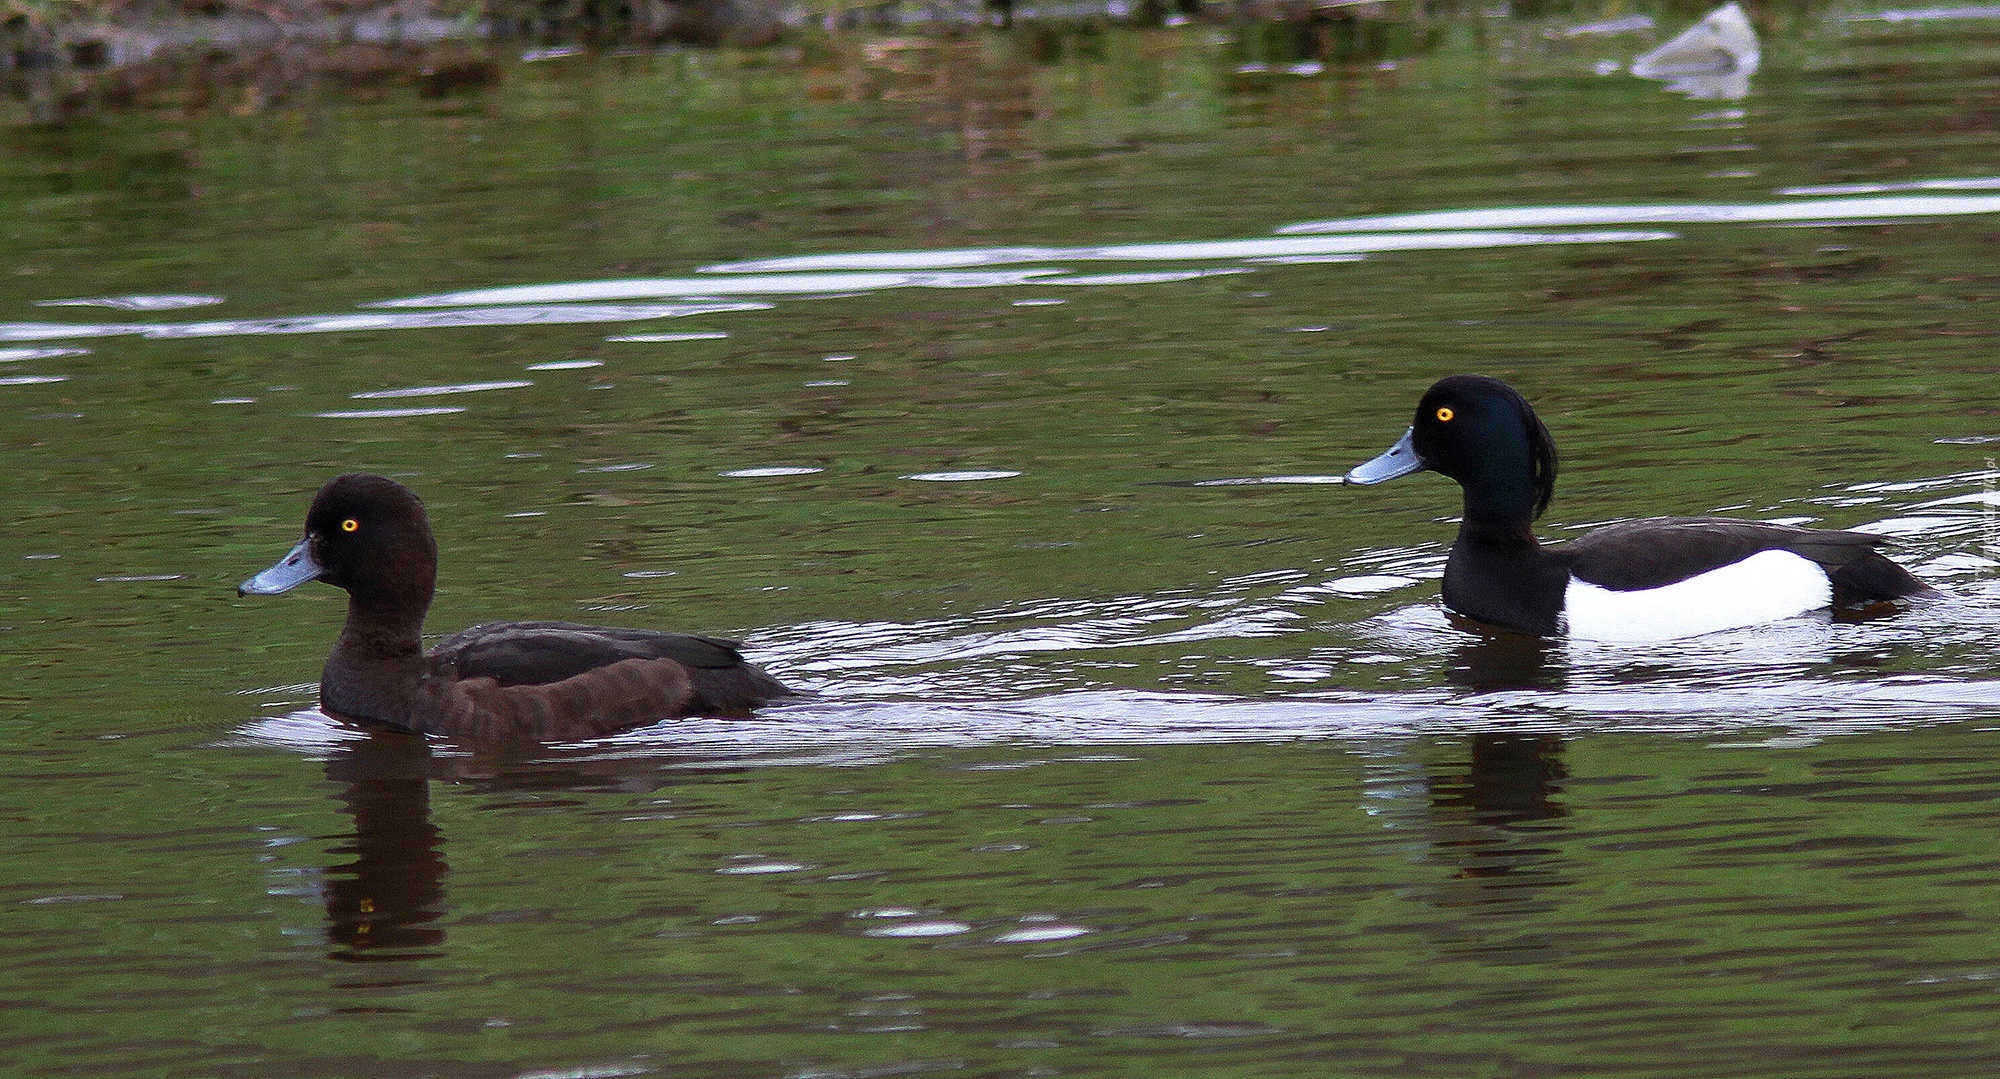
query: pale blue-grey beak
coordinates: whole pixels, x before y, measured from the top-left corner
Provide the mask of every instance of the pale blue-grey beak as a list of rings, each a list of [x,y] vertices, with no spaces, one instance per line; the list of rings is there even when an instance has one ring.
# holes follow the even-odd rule
[[[1414,447],[1412,427],[1390,448],[1378,456],[1351,469],[1344,477],[1344,483],[1359,485],[1373,485],[1423,470],[1426,466]]]
[[[303,540],[279,562],[241,583],[238,588],[238,595],[267,595],[283,593],[302,584],[316,579],[322,572],[322,568],[314,559],[310,550],[310,540]]]

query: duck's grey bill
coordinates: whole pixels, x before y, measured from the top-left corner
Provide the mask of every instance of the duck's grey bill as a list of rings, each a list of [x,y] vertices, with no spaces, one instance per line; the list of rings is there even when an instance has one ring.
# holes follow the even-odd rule
[[[1422,470],[1426,467],[1413,444],[1413,428],[1411,428],[1390,448],[1378,456],[1350,470],[1343,478],[1347,484],[1368,485],[1381,483]]]
[[[323,569],[312,557],[308,541],[302,541],[277,563],[241,583],[238,588],[238,595],[268,595],[282,593],[317,578]]]

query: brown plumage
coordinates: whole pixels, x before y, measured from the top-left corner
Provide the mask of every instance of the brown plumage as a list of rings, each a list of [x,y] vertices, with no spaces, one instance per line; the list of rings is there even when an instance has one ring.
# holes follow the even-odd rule
[[[599,735],[667,719],[695,715],[739,716],[791,691],[743,658],[736,642],[711,637],[553,622],[485,623],[447,637],[426,655],[420,631],[436,585],[436,544],[420,498],[399,483],[380,476],[351,473],[322,486],[307,516],[304,538],[282,561],[238,586],[239,595],[279,593],[313,579],[340,587],[350,594],[347,620],[321,674],[321,705],[329,712],[417,731],[473,739],[563,739]]]

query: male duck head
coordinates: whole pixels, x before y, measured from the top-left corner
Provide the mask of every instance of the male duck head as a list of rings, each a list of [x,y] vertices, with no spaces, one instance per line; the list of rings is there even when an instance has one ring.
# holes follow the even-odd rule
[[[1391,449],[1349,471],[1344,478],[1348,484],[1374,485],[1427,469],[1457,480],[1465,493],[1465,522],[1470,527],[1495,526],[1523,530],[1546,509],[1553,492],[1559,462],[1552,436],[1526,400],[1515,389],[1496,379],[1474,375],[1453,375],[1437,381],[1421,398],[1412,425]]]
[[[428,604],[435,588],[437,549],[421,499],[406,487],[382,476],[351,474],[334,478],[319,489],[308,513],[302,540],[277,563],[238,585],[238,595],[282,593],[314,579],[346,590],[357,603],[417,605],[419,617]]]

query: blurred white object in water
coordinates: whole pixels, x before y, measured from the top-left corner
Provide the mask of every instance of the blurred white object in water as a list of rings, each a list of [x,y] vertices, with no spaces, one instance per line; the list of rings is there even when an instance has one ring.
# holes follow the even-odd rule
[[[58,299],[34,301],[35,305],[45,307],[78,306],[90,306],[132,311],[174,310],[223,303],[224,297],[201,295],[134,295],[126,296]]]
[[[1738,99],[1748,94],[1749,76],[1759,68],[1760,48],[1758,38],[1742,8],[1732,0],[1661,46],[1634,59],[1629,70],[1634,76],[1668,82],[1667,89],[1698,99]]]
[[[1627,15],[1575,26],[1559,31],[1562,37],[1603,36],[1650,31],[1656,26],[1655,22],[1649,15]]]

